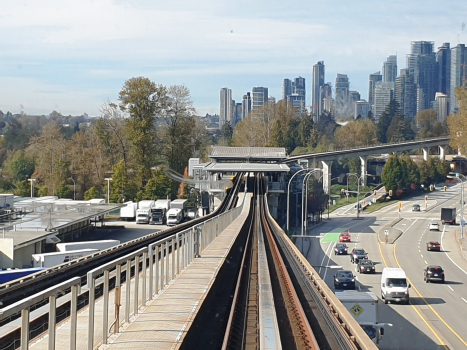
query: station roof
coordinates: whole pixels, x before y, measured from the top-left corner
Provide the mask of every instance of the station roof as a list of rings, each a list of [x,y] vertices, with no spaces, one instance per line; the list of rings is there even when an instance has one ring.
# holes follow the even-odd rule
[[[276,162],[281,161],[287,158],[287,156],[285,148],[275,147],[233,147],[217,146],[213,146],[211,151],[210,158],[216,160],[217,162],[222,161],[272,161]]]
[[[223,172],[289,172],[290,168],[285,164],[271,163],[218,163],[210,162],[202,169],[206,171],[218,173]]]

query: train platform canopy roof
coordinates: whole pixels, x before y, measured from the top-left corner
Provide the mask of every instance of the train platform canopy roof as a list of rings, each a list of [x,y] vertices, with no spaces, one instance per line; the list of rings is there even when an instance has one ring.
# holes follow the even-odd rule
[[[275,162],[279,162],[286,159],[287,156],[285,148],[275,147],[233,147],[217,146],[213,146],[211,150],[209,157],[217,162],[228,161],[244,161],[253,162],[258,161]]]
[[[290,168],[285,164],[271,163],[217,163],[211,162],[206,165],[203,170],[214,173],[229,172],[285,172],[289,172]]]

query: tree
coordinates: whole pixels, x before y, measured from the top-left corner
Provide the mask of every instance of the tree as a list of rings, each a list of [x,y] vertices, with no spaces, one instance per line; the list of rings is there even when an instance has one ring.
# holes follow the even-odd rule
[[[66,183],[61,183],[58,187],[56,191],[56,195],[60,198],[69,198],[71,193],[70,189],[67,185]]]
[[[132,173],[126,170],[123,159],[119,163],[115,164],[112,168],[112,179],[110,187],[110,201],[114,203],[121,203],[125,201],[132,201],[136,199],[139,187],[136,182]]]
[[[450,115],[447,119],[447,123],[449,128],[450,140],[450,146],[454,148],[459,150],[464,156],[467,152],[467,89],[464,87],[457,87],[455,91],[455,95],[457,99],[457,103],[458,107],[457,113]]]
[[[4,163],[3,167],[6,172],[10,175],[12,181],[21,181],[26,180],[31,177],[34,171],[35,165],[33,159],[27,156],[23,150],[19,150],[17,151],[12,151],[8,152],[7,159]]]
[[[397,190],[400,189],[402,173],[400,164],[399,159],[397,153],[395,153],[389,157],[387,162],[383,168],[382,174],[381,179],[382,177],[382,182],[388,192],[391,191],[393,192],[393,195],[395,195]]]
[[[305,112],[303,113],[299,123],[298,130],[298,136],[297,145],[300,146],[304,147],[308,146],[312,144],[312,134],[314,126],[313,119],[313,114],[305,110]]]
[[[359,146],[371,145],[375,144],[377,140],[376,129],[376,125],[369,119],[361,119],[352,121],[345,125],[338,128],[335,133],[334,137],[336,146],[340,148],[349,148]]]
[[[233,128],[230,122],[231,121],[225,121],[224,125],[222,125],[222,137],[226,145],[230,146],[232,142],[233,130]]]
[[[14,194],[17,196],[25,197],[29,197],[30,195],[30,189],[28,181],[18,181],[14,183]]]
[[[392,118],[385,112],[382,112],[377,125],[377,137],[379,142],[382,143],[386,143],[388,142],[387,133],[389,127],[391,123]]]
[[[149,180],[147,185],[138,197],[140,199],[153,199],[155,200],[160,199],[164,199],[168,196],[171,197],[175,195],[172,190],[173,186],[173,181],[169,177],[165,175],[162,168],[160,168],[153,172],[153,177]]]
[[[127,80],[119,94],[120,109],[129,114],[130,118],[126,120],[127,133],[130,144],[132,145],[131,154],[134,164],[136,178],[141,186],[145,186],[148,180],[151,176],[151,168],[154,164],[154,160],[157,154],[156,121],[157,116],[161,116],[167,105],[167,92],[164,86],[155,84],[147,78],[141,77],[137,77]]]
[[[398,142],[408,140],[413,140],[415,136],[415,133],[410,122],[409,118],[399,115],[395,115],[392,119],[386,133],[388,142]]]

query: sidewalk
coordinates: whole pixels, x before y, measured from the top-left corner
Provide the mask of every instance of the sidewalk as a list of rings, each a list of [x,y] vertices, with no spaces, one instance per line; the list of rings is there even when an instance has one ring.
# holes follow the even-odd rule
[[[459,248],[460,254],[465,260],[467,263],[467,231],[466,233],[464,229],[464,238],[461,238],[460,229],[456,229],[455,232],[455,236],[456,242]]]

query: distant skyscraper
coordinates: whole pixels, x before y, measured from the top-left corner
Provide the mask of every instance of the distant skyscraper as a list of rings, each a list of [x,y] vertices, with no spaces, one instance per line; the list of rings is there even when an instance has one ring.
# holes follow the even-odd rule
[[[396,78],[395,87],[395,100],[399,103],[401,114],[413,118],[416,114],[417,87],[414,81],[414,77],[408,73],[408,69],[400,69],[400,75]]]
[[[339,114],[340,111],[344,109],[344,108],[347,104],[349,97],[349,88],[350,84],[347,75],[343,74],[337,74],[336,80],[335,91],[335,102],[336,114]]]
[[[287,99],[287,96],[291,95],[293,91],[292,90],[292,81],[289,79],[284,79],[282,89],[282,99]]]
[[[380,82],[382,81],[376,83],[375,92],[374,116],[376,122],[378,122],[381,115],[385,110],[388,105],[389,105],[390,101],[394,99],[394,82]]]
[[[356,91],[349,91],[349,101],[352,102],[356,102],[360,100],[360,93]]]
[[[287,101],[289,107],[291,105],[295,108],[297,117],[301,116],[302,114],[305,110],[305,101],[303,97],[296,93],[292,93],[294,94],[288,96]]]
[[[396,76],[397,78],[397,56],[395,55],[391,55],[386,59],[388,60],[383,63],[383,82],[395,82]]]
[[[243,96],[242,103],[242,120],[244,120],[248,116],[251,111],[251,99],[250,92],[247,92],[247,94]]]
[[[305,104],[306,104],[306,93],[305,78],[300,77],[296,77],[298,78],[295,78],[292,84],[293,92],[294,93],[302,97]]]
[[[275,97],[274,97],[270,95],[268,97],[268,102],[271,103],[276,103],[276,101]]]
[[[235,106],[235,119],[233,123],[232,122],[232,126],[234,126],[239,122],[242,120],[242,103],[236,103]]]
[[[382,76],[379,71],[375,73],[369,75],[369,94],[368,101],[371,108],[374,104],[374,96],[376,84],[378,81],[382,81]]]
[[[446,94],[439,92],[437,92],[435,97],[437,117],[438,121],[443,122],[447,117],[449,113],[449,96]]]
[[[409,71],[409,74],[414,76],[414,81],[417,85],[417,113],[422,110],[426,109],[430,109],[432,100],[434,101],[436,91],[438,86],[437,81],[438,76],[437,71],[436,55],[433,50],[434,42],[424,41],[413,41],[411,44],[411,53],[407,57],[407,67]]]
[[[253,87],[251,92],[252,98],[252,110],[256,110],[260,108],[263,104],[268,102],[268,88],[266,87]]]
[[[467,50],[464,44],[459,44],[455,47],[451,49],[451,62],[450,101],[450,112],[456,112],[458,106],[457,99],[455,93],[456,87],[465,86],[467,82]]]
[[[325,99],[332,99],[332,87],[331,82],[329,82],[320,87],[320,88],[319,111],[320,115],[314,116],[314,122],[320,121],[319,120],[319,119],[322,113],[326,111],[327,112],[331,111],[330,110],[325,108]]]
[[[324,84],[325,72],[325,68],[324,61],[320,61],[316,63],[318,64],[313,65],[313,70],[312,93],[312,112],[315,116],[314,118],[318,119],[322,111],[321,106],[322,108],[322,101],[324,97],[321,92],[321,88]]]
[[[334,98],[330,97],[325,97],[323,101],[323,112],[328,112],[334,113],[335,111],[335,102]]]
[[[221,88],[220,93],[220,104],[219,123],[219,127],[222,127],[225,123],[227,121],[231,121],[232,117],[232,93],[231,89],[225,88]]]
[[[449,43],[444,43],[438,50],[436,57],[437,62],[438,78],[438,83],[437,92],[441,92],[449,96],[450,92],[451,65],[451,52]]]
[[[370,110],[370,104],[365,100],[355,101],[355,110],[354,117],[355,119],[360,115],[361,118],[367,118],[368,114]]]

